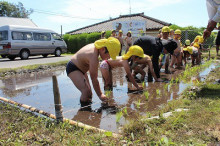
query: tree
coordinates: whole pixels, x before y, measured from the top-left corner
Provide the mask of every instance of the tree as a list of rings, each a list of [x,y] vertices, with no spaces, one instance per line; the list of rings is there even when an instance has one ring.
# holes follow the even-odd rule
[[[28,10],[26,10],[21,2],[18,2],[18,4],[9,3],[5,1],[0,1],[0,16],[12,17],[23,18],[28,18],[31,13],[33,13],[33,10],[32,9]]]

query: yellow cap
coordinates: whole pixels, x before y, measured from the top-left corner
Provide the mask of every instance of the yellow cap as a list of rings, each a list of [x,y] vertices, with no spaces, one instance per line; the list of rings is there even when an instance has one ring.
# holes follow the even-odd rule
[[[122,30],[119,30],[120,33],[122,33]]]
[[[101,34],[105,33],[105,31],[102,31]]]
[[[144,58],[147,56],[145,55],[143,50],[140,46],[136,45],[132,46],[131,46],[126,54],[125,54],[121,57],[125,60],[129,59],[132,55],[138,56]]]
[[[164,26],[162,29],[162,32],[170,32],[170,28],[168,26]]]
[[[198,42],[200,44],[204,42],[204,40],[203,36],[200,36]]]
[[[128,31],[128,33],[131,33],[131,31]]]
[[[190,40],[186,39],[188,40],[185,40],[185,45],[188,45],[189,47],[190,43]]]
[[[109,53],[110,57],[114,60],[116,59],[116,56],[118,56],[120,51],[121,45],[118,39],[117,39],[113,37],[109,37],[108,39],[102,39],[95,41],[94,46],[95,44],[96,49],[100,49],[104,47],[106,47]]]
[[[175,34],[181,35],[181,30],[180,29],[176,29],[174,33]]]
[[[194,42],[198,42],[198,41],[200,37],[200,35],[197,35],[194,40]]]
[[[111,32],[115,32],[114,28]]]
[[[190,46],[189,47],[188,45],[187,50],[190,54],[193,54],[193,48]]]
[[[170,32],[175,30],[171,29],[170,28]]]

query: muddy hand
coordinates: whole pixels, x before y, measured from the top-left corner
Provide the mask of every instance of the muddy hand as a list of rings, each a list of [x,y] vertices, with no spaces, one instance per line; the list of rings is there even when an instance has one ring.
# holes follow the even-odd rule
[[[143,87],[139,86],[138,87],[137,89],[139,90],[143,90]]]
[[[102,94],[101,94],[99,98],[101,99],[99,100],[101,100],[105,103],[109,102],[108,101],[108,97],[106,95]]]

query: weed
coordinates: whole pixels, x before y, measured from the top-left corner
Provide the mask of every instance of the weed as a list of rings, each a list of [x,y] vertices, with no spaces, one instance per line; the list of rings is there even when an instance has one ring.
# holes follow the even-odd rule
[[[160,96],[160,90],[158,89],[156,89],[156,92],[157,96]]]

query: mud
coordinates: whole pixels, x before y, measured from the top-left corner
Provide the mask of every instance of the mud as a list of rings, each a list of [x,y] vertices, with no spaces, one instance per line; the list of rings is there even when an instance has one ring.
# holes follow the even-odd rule
[[[64,117],[85,123],[86,124],[107,130],[118,132],[119,127],[126,123],[131,119],[135,119],[137,116],[144,115],[148,112],[156,109],[163,104],[165,104],[171,100],[177,99],[182,91],[191,84],[179,83],[175,83],[171,86],[167,84],[171,78],[175,78],[183,69],[179,71],[173,70],[174,74],[165,74],[163,69],[160,77],[167,81],[165,82],[151,82],[139,83],[144,86],[144,91],[141,93],[135,92],[131,83],[126,80],[124,69],[118,68],[113,70],[113,81],[114,87],[112,92],[105,92],[110,99],[109,105],[103,105],[93,90],[93,98],[91,108],[81,109],[79,99],[80,93],[66,75],[65,70],[52,71],[36,72],[21,74],[5,79],[0,80],[0,96],[11,99],[20,103],[23,103],[54,114],[54,108],[52,79],[52,75],[57,75],[60,92],[61,100],[63,107],[63,113]],[[197,76],[193,77],[200,80],[204,80],[205,76],[215,67],[213,63],[211,66],[206,69]],[[124,116],[116,123],[117,118],[116,113],[122,110],[124,112]],[[99,71],[98,79],[103,93],[103,80]],[[146,98],[145,94],[149,94],[149,98]]]

